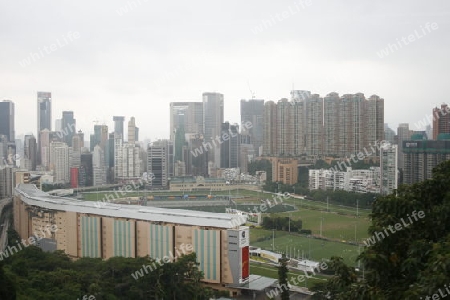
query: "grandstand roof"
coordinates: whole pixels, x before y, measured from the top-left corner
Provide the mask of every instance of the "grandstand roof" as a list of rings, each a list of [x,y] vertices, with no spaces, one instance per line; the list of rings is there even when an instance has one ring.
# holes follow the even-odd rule
[[[225,229],[238,227],[246,222],[246,216],[221,213],[216,213],[176,209],[169,209],[153,207],[133,205],[121,205],[98,201],[86,201],[49,195],[49,194],[37,189],[35,185],[29,184],[19,184],[15,189],[16,195],[20,194],[23,200],[26,204],[52,210],[77,212],[103,216],[160,222],[197,226],[223,228]],[[111,195],[114,195],[114,191],[111,191]]]

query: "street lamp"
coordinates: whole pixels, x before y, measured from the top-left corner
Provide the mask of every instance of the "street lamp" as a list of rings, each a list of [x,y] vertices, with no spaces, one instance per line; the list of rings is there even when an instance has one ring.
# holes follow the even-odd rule
[[[357,199],[357,205],[356,209],[357,209],[356,213],[358,213],[356,215],[358,218],[359,214],[359,199]]]

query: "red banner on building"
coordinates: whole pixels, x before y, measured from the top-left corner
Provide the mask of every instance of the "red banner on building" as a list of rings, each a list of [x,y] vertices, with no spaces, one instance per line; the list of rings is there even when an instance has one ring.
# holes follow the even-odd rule
[[[249,252],[249,246],[248,246],[241,248],[242,250],[242,280],[247,280],[245,279],[249,278],[250,271]]]

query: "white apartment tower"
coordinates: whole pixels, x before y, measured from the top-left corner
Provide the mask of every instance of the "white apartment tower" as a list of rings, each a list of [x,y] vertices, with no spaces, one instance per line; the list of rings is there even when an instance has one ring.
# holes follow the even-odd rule
[[[50,142],[50,169],[54,174],[54,178],[55,182],[60,183],[68,183],[70,179],[69,166],[69,148],[66,143],[60,142]]]
[[[382,145],[380,150],[380,164],[381,176],[380,193],[383,195],[387,195],[392,193],[398,186],[398,146],[387,143]]]

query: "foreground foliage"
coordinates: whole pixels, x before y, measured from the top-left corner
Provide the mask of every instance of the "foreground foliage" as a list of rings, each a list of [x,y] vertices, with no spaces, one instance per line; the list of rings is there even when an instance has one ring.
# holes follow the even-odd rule
[[[402,229],[388,235],[380,239],[362,252],[359,259],[364,267],[364,279],[357,275],[354,268],[346,266],[340,258],[333,258],[331,266],[335,271],[335,276],[326,283],[316,288],[318,292],[314,299],[411,299],[429,299],[440,291],[444,292],[450,281],[450,160],[433,169],[433,179],[409,186],[403,186],[398,189],[397,193],[377,199],[374,203],[371,216],[372,224],[368,231],[370,235],[380,235],[385,229],[398,223],[403,224]],[[415,212],[424,211],[425,217],[416,219],[411,216]]]
[[[208,299],[213,296],[213,291],[201,286],[200,279],[204,276],[198,268],[195,253],[181,257],[177,262],[160,265],[156,263],[157,269],[147,273],[136,279],[131,275],[138,271],[145,265],[152,265],[155,261],[149,258],[130,258],[116,257],[105,261],[100,259],[84,258],[73,261],[62,252],[49,253],[43,252],[40,248],[29,246],[3,261],[3,268],[0,264],[0,299],[15,299],[14,290],[17,294],[17,299],[51,299],[58,300],[83,298],[83,296],[94,296],[96,300],[106,299],[111,300],[130,299]]]

